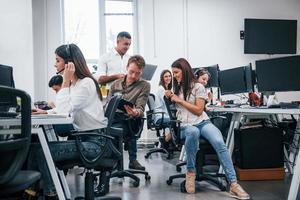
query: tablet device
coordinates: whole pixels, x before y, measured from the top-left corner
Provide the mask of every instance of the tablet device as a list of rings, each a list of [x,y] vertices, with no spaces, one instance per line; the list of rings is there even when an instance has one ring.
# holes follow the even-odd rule
[[[126,113],[126,108],[125,110],[124,105],[129,105],[131,107],[135,106],[130,102],[124,99],[121,99],[119,102],[118,107],[116,107],[120,110],[121,110]]]

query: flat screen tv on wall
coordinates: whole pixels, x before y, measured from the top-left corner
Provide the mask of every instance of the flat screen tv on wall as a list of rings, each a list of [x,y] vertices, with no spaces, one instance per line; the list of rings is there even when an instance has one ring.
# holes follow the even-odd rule
[[[247,54],[296,54],[297,46],[297,20],[267,19],[252,19],[246,18],[244,21],[244,53]]]

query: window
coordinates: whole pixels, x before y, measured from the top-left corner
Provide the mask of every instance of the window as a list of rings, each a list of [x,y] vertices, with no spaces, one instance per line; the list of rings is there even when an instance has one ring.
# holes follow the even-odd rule
[[[136,0],[64,0],[64,43],[74,43],[78,45],[82,51],[87,61],[91,71],[94,72],[96,68],[92,66],[97,65],[99,56],[115,47],[117,34],[121,31],[128,31],[132,36],[132,45],[128,53],[132,54],[137,51],[136,16],[135,12]]]
[[[104,14],[105,18],[106,48],[106,52],[107,51],[111,49],[114,48],[117,36],[118,33],[122,31],[126,31],[132,34],[133,32],[133,17],[134,15],[132,2],[128,1],[127,1],[106,0],[105,3],[105,10]],[[134,46],[133,42],[132,45],[128,53],[132,54]]]

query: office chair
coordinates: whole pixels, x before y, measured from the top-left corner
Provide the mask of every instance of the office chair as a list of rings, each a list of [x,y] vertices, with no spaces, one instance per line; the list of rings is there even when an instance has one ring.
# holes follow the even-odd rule
[[[124,139],[124,134],[117,133],[116,135],[113,135],[118,138],[118,149],[121,153],[122,154],[121,158],[118,163],[116,171],[112,173],[110,177],[116,177],[121,178],[128,177],[134,180],[133,185],[134,187],[138,187],[140,182],[140,181],[139,177],[134,174],[143,174],[145,177],[145,181],[149,181],[151,178],[148,172],[144,170],[128,169],[124,170],[123,157],[123,147],[124,149],[123,143],[127,142],[125,138]],[[124,120],[127,121],[129,129],[129,133],[130,137],[139,138],[142,132],[144,124],[144,118],[140,117],[135,117],[137,118],[132,117],[128,117],[128,118]],[[130,120],[136,120],[137,124],[137,127],[133,127],[133,123],[130,123]],[[115,122],[114,127],[121,128],[122,130],[121,124]]]
[[[0,199],[6,199],[13,196],[14,194],[19,193],[32,186],[39,181],[41,175],[38,171],[22,170],[21,169],[27,157],[31,141],[31,100],[29,95],[25,92],[17,89],[5,87],[0,86],[0,96],[4,97],[5,96],[12,95],[21,99],[21,118],[0,118],[0,128],[1,126],[0,135]],[[21,128],[8,129],[4,128],[7,127],[6,123],[9,123],[9,120],[19,120],[20,122]],[[1,124],[2,120],[4,124]]]
[[[150,110],[146,111],[147,125],[147,129],[150,130],[156,131],[156,135],[159,139],[159,142],[156,142],[154,148],[149,149],[145,156],[146,160],[152,153],[160,152],[161,153],[167,154],[167,158],[170,159],[171,155],[171,152],[170,152],[166,149],[163,141],[165,140],[165,129],[170,125],[167,125],[163,124],[164,120],[165,113],[163,112],[156,112],[154,111],[155,107],[155,95],[150,93],[147,103],[149,109]],[[162,119],[160,124],[155,123],[155,116],[158,114],[160,114]],[[162,130],[162,136],[161,133],[160,133]],[[159,144],[160,142],[160,146]]]
[[[73,166],[77,165],[81,166],[85,168],[85,198],[81,197],[77,197],[74,199],[85,199],[90,200],[94,199],[95,195],[98,196],[98,191],[94,192],[94,184],[95,176],[100,175],[98,174],[94,174],[93,171],[94,170],[100,171],[100,174],[110,174],[116,166],[118,161],[121,157],[121,153],[116,148],[113,143],[115,139],[112,135],[117,134],[115,133],[121,134],[123,130],[113,127],[112,126],[112,122],[117,109],[117,106],[122,96],[115,95],[109,102],[104,115],[108,118],[108,124],[106,128],[95,130],[79,132],[73,132],[72,137],[75,137],[76,144],[79,151],[80,157],[80,161],[76,162],[72,161]],[[94,158],[88,158],[84,152],[84,148],[81,144],[82,139],[89,136],[98,136],[101,143],[103,143],[103,150]],[[106,195],[109,191],[109,178],[101,176],[106,180],[100,180],[100,184],[102,188],[101,195]],[[57,163],[58,168],[64,168],[64,166],[70,167],[70,163],[67,161]],[[98,200],[119,200],[122,198],[116,197],[102,197]]]
[[[223,182],[218,179],[226,177],[222,174],[219,174],[217,170],[216,172],[211,172],[210,167],[205,168],[206,163],[205,159],[206,155],[214,153],[215,151],[212,146],[208,143],[208,141],[203,138],[200,138],[199,145],[201,147],[196,156],[196,181],[202,181],[204,180],[209,182],[218,187],[221,191],[225,191],[226,187],[224,186]],[[180,122],[176,117],[176,110],[174,104],[169,99],[165,98],[164,98],[168,112],[169,115],[171,120],[170,129],[172,130],[171,133],[173,134],[174,140],[177,144],[182,144],[185,142],[180,139]],[[181,178],[185,178],[185,173],[181,173],[183,174],[178,174],[170,176],[169,179],[165,182],[169,185],[171,185],[174,179]],[[186,192],[185,187],[185,180],[181,183],[180,188],[181,192]],[[182,163],[179,165],[183,165],[186,163]],[[218,167],[214,167],[214,168],[218,170]]]

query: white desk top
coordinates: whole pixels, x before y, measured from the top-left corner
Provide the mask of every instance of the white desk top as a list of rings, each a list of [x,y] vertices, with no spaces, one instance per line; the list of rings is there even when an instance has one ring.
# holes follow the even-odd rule
[[[72,118],[62,115],[55,115],[51,114],[53,115],[34,115],[31,117],[32,121],[32,125],[45,125],[62,124],[69,124],[73,123]],[[21,125],[21,118],[17,118],[19,117],[15,118],[9,118],[1,119],[0,122],[0,126],[11,126]]]
[[[208,111],[217,112],[228,112],[243,113],[247,113],[264,114],[287,114],[300,115],[300,109],[291,109],[273,108],[239,108],[241,107],[228,108],[212,106],[213,107],[208,107]]]

